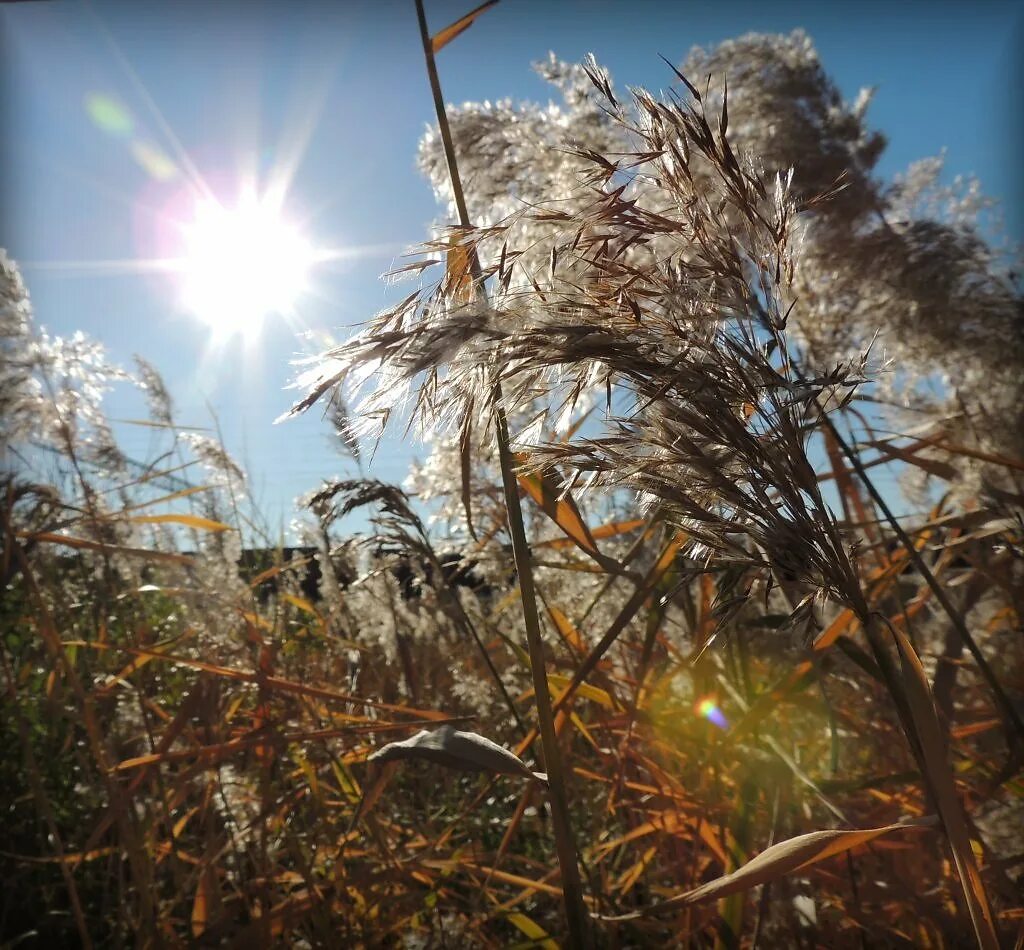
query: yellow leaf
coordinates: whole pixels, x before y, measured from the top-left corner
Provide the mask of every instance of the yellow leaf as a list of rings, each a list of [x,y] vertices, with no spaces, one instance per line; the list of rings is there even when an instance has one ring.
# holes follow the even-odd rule
[[[582,654],[586,654],[586,645],[581,636],[567,616],[559,608],[549,605],[547,609],[550,617],[558,632],[572,649]]]
[[[852,610],[844,608],[826,630],[813,642],[813,651],[820,652],[828,648],[842,635],[850,628],[855,628],[857,623]]]
[[[178,838],[181,834],[191,817],[199,811],[199,807],[193,807],[186,812],[182,817],[175,822],[172,828],[172,838]]]
[[[127,677],[153,659],[153,656],[137,656],[104,684],[96,689],[96,697],[103,697],[109,694],[117,684],[124,683]]]
[[[572,723],[584,738],[592,747],[595,751],[601,754],[601,748],[583,722],[575,712],[571,712],[569,718]],[[559,714],[564,716],[564,713]]]
[[[314,605],[307,599],[287,593],[283,593],[282,598],[299,609],[320,619],[320,614]]]
[[[620,896],[628,893],[633,887],[657,852],[657,848],[651,847],[646,850],[640,860],[638,861],[621,876],[618,884]]]
[[[310,563],[314,560],[313,556],[299,558],[295,558],[284,564],[273,566],[262,572],[252,579],[250,583],[250,588],[255,588],[266,581],[287,571],[295,570]]]
[[[198,530],[218,532],[231,530],[230,526],[217,521],[189,514],[161,514],[159,515],[141,515],[130,517],[128,520],[134,523],[147,523],[158,524],[167,523],[180,524]]]
[[[579,684],[574,692],[577,696],[589,699],[610,710],[614,710],[614,703],[607,691],[583,682]],[[565,690],[571,681],[569,677],[559,674],[552,673],[548,675],[549,688],[560,691]]]
[[[362,791],[358,783],[344,764],[337,760],[332,760],[331,764],[333,773],[339,787],[343,794],[353,803],[358,803],[362,795]]]
[[[542,947],[546,950],[559,950],[559,945],[550,937],[546,931],[524,914],[515,912],[507,915],[506,919],[518,929],[527,937],[534,941],[536,946]]]

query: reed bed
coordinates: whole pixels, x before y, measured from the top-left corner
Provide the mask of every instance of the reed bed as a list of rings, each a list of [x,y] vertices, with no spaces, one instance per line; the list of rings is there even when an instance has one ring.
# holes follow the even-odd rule
[[[458,174],[466,143],[450,130],[433,56],[490,4],[432,36],[419,15],[457,224],[437,232],[396,276],[418,278],[418,288],[304,372],[298,412],[324,401],[349,445],[402,411],[449,450],[419,478],[419,496],[363,477],[325,483],[305,499],[304,552],[288,559],[260,527],[240,469],[215,440],[180,427],[155,369],[115,372],[81,341],[50,341],[33,329],[27,293],[13,264],[3,259],[5,453],[2,631],[5,822],[0,847],[0,935],[11,944],[313,946],[997,946],[1024,931],[1021,899],[1021,460],[964,436],[963,418],[906,435],[879,435],[864,411],[882,362],[868,349],[822,365],[797,320],[805,223],[843,192],[808,191],[732,143],[726,78],[676,76],[678,92],[620,99],[596,62],[582,66],[604,141],[630,142],[628,151],[575,141],[571,190],[474,223]],[[103,385],[141,385],[165,446],[141,469],[125,460],[101,411]],[[916,471],[934,486],[925,512],[897,517],[873,479],[888,467]],[[458,530],[446,535],[427,524],[428,499]],[[985,467],[985,491],[964,492],[963,473]],[[346,525],[353,512],[369,512],[371,532],[355,536]],[[271,552],[255,567],[242,546]]]

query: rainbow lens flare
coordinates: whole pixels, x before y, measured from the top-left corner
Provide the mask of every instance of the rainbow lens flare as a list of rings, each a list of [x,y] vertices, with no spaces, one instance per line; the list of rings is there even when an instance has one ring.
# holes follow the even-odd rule
[[[705,698],[698,703],[696,707],[697,714],[711,722],[722,730],[728,729],[729,725],[728,721],[713,699]]]

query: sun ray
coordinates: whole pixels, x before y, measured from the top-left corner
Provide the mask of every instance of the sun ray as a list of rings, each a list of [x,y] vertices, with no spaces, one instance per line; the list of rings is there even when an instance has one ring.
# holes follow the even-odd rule
[[[327,265],[344,261],[365,259],[370,257],[393,256],[404,250],[406,245],[399,242],[382,242],[374,244],[365,244],[347,245],[330,248],[318,248],[315,255],[316,263]]]
[[[19,266],[22,270],[47,272],[56,277],[87,277],[133,275],[180,272],[184,264],[184,258],[134,258],[87,260],[19,261]]]
[[[192,187],[209,200],[213,199],[213,191],[207,183],[136,71],[121,49],[115,38],[92,5],[86,5],[86,9],[105,44],[143,102],[160,131],[165,137]]]
[[[320,69],[318,78],[304,86],[299,111],[295,113],[293,121],[281,136],[281,153],[268,177],[267,195],[273,200],[284,201],[306,154],[313,136],[319,124],[337,67],[332,64]]]
[[[25,149],[25,154],[30,155],[34,164],[46,166],[50,170],[71,180],[79,182],[93,189],[98,193],[131,209],[144,212],[156,218],[166,218],[165,212],[156,207],[129,195],[94,176],[86,174],[68,163],[56,159],[37,148]],[[18,143],[13,143],[14,148],[23,147]]]

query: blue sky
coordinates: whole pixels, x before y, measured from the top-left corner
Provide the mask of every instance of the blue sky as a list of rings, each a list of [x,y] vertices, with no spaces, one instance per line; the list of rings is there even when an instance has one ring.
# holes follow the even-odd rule
[[[347,468],[332,450],[318,413],[275,427],[271,422],[292,402],[290,360],[315,345],[297,336],[299,323],[318,341],[328,332],[339,338],[401,291],[377,280],[404,248],[422,239],[440,212],[413,163],[417,142],[432,113],[412,2],[248,3],[19,3],[0,10],[0,243],[23,265],[39,321],[56,334],[84,331],[102,342],[120,364],[139,352],[164,374],[182,422],[205,426],[216,412],[226,443],[248,468],[256,497],[272,523],[286,523],[293,497]],[[878,171],[886,177],[946,147],[948,174],[977,173],[987,193],[1003,201],[1011,233],[1022,236],[1020,90],[1024,47],[1024,5],[1017,3],[855,3],[539,2],[504,0],[438,55],[447,100],[501,99],[548,101],[549,89],[529,68],[549,51],[574,61],[593,51],[620,85],[668,86],[671,78],[658,53],[679,62],[693,44],[707,45],[749,31],[786,32],[801,26],[813,37],[825,67],[851,100],[863,85],[879,87],[868,117],[890,140]],[[189,161],[217,192],[231,192],[246,169],[266,176],[290,163],[294,170],[285,208],[319,246],[345,250],[314,273],[314,292],[301,299],[296,321],[269,319],[257,340],[231,339],[211,349],[209,327],[175,306],[166,275],[139,272],[130,262],[156,253],[159,214],[182,184],[165,170]],[[416,448],[398,434],[381,445],[372,474],[400,481]],[[435,31],[469,10],[474,0],[427,0],[428,20]],[[115,419],[140,416],[140,399],[127,391],[113,394],[108,408]],[[129,455],[146,458],[152,435],[127,426],[120,432]],[[116,103],[118,112],[104,128],[86,108],[98,96]]]

